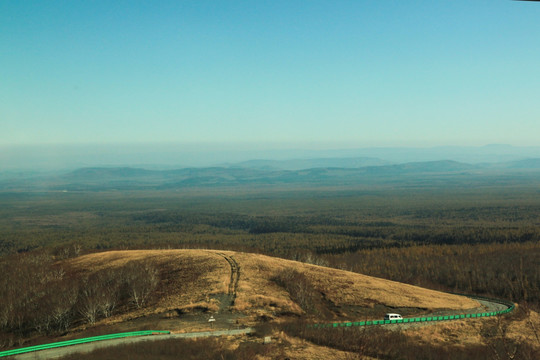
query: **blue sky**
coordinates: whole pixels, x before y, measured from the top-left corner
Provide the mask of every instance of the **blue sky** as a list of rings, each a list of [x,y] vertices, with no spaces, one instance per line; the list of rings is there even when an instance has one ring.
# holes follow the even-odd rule
[[[474,145],[497,143],[540,146],[540,3],[503,0],[393,1],[201,1],[40,1],[4,0],[0,4],[0,145],[131,143],[236,144],[246,147],[268,146],[331,147]]]

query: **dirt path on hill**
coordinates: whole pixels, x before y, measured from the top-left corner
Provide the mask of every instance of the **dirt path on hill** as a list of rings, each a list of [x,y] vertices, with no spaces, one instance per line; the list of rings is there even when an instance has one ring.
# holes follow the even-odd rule
[[[240,277],[240,267],[236,260],[235,260],[233,256],[228,255],[224,253],[216,252],[216,254],[224,258],[229,264],[231,269],[231,273],[230,280],[228,288],[228,295],[229,299],[228,304],[222,304],[220,310],[233,306],[236,298],[239,279]]]

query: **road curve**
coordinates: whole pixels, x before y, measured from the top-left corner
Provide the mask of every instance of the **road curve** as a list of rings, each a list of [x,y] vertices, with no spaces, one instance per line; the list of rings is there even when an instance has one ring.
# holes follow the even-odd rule
[[[130,344],[145,341],[152,341],[177,338],[194,338],[218,336],[242,335],[254,332],[254,328],[243,328],[245,329],[223,330],[174,334],[138,336],[118,338],[116,339],[104,340],[50,349],[31,352],[13,356],[14,359],[54,359],[77,353],[86,353],[91,352],[97,349],[124,344]],[[473,296],[469,296],[479,302],[481,306],[475,309],[471,309],[464,314],[476,314],[480,312],[487,312],[492,314],[486,316],[492,316],[505,310],[512,311],[514,307],[512,303]],[[229,263],[231,271],[228,293],[231,300],[227,305],[232,306],[236,297],[237,288],[240,276],[240,266],[233,257],[221,252],[214,252],[214,254],[222,257]],[[431,325],[440,322],[422,321],[423,322],[405,323],[381,324],[364,324],[367,325],[380,325],[390,330],[397,329],[403,330],[411,327]],[[365,325],[349,322],[342,322],[330,324],[315,324],[309,325],[315,327],[327,327],[360,326]],[[454,314],[447,311],[437,311],[437,312],[421,315],[425,317],[436,316],[460,315],[464,313]]]
[[[254,328],[243,328],[245,329],[224,330],[175,334],[161,335],[154,335],[106,340],[58,348],[27,353],[13,356],[12,359],[23,360],[50,359],[55,359],[77,353],[88,353],[98,349],[119,345],[129,344],[146,341],[150,341],[185,338],[195,338],[221,336],[242,335],[254,332]]]
[[[457,313],[446,310],[437,311],[427,314],[423,314],[419,317],[411,318],[407,317],[400,320],[376,320],[354,321],[343,321],[332,323],[319,323],[307,325],[314,328],[333,328],[357,326],[383,326],[388,329],[406,329],[411,327],[424,326],[442,322],[464,319],[475,319],[484,317],[488,317],[505,314],[514,310],[514,304],[507,301],[500,300],[468,295],[461,295],[471,297],[480,304],[480,307]]]
[[[480,312],[494,312],[503,311],[509,307],[499,302],[490,301],[485,299],[473,299],[480,303],[480,308],[472,309],[459,314],[472,314]],[[379,325],[389,330],[405,330],[407,329],[433,325],[442,323],[439,321],[434,322],[426,322],[404,323],[389,324]],[[444,312],[435,312],[423,315],[424,317],[432,316],[451,315],[455,315],[454,313]]]
[[[218,336],[242,335],[254,332],[254,328],[243,328],[245,329],[225,330],[174,334],[160,335],[154,335],[115,339],[99,341],[45,350],[17,355],[12,358],[17,359],[27,360],[38,359],[54,359],[77,353],[86,353],[91,352],[97,349],[124,344],[130,344],[145,341],[152,341],[176,338],[194,338]],[[501,311],[508,307],[508,306],[499,302],[475,298],[481,304],[481,308],[471,309],[470,313],[474,313],[480,310],[491,312]],[[433,325],[441,322],[416,322],[414,323],[377,324],[391,330],[403,330],[414,327]],[[423,316],[437,315],[443,315],[441,312]]]

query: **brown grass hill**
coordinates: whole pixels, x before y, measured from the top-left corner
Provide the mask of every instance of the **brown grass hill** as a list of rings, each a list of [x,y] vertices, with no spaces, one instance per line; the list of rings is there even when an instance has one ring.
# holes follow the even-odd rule
[[[252,323],[265,319],[303,318],[309,321],[381,319],[385,312],[398,312],[408,315],[447,310],[458,311],[480,307],[477,302],[468,298],[341,270],[256,254],[229,251],[207,250],[129,250],[125,251],[112,251],[90,254],[67,260],[59,264],[75,278],[87,279],[106,273],[108,278],[124,277],[129,285],[124,291],[130,293],[133,301],[109,320],[123,321],[140,317],[170,314],[174,316],[197,313],[209,315],[225,313],[242,315],[245,323]],[[147,284],[150,290],[139,289],[139,297],[146,296],[139,305],[133,296],[134,288]]]

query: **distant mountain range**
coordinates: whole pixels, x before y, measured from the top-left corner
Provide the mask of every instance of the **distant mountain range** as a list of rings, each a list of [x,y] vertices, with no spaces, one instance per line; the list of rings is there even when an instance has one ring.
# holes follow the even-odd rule
[[[535,158],[531,159],[527,159],[523,160],[513,161],[502,163],[493,164],[492,166],[495,167],[500,167],[510,169],[540,169],[540,158]]]
[[[267,170],[296,170],[325,167],[353,168],[419,162],[449,160],[471,164],[491,164],[540,158],[540,147],[525,147],[495,144],[475,147],[443,146],[427,148],[401,147],[384,147],[337,149],[304,149],[300,148],[258,149],[256,145],[251,148],[239,145],[211,145],[195,144],[191,145],[173,144],[100,144],[98,145],[82,145],[0,146],[0,178],[6,171],[64,171],[87,167],[127,167],[159,170],[192,167],[229,167],[234,166],[256,168]]]
[[[483,185],[507,183],[540,183],[540,158],[489,164],[470,164],[448,160],[420,162],[412,162],[400,164],[381,164],[385,161],[373,158],[335,158],[331,159],[319,159],[276,161],[253,160],[222,167],[186,168],[170,170],[153,170],[129,167],[96,167],[82,168],[64,174],[22,177],[5,177],[0,180],[0,190],[27,189],[37,189],[61,191],[143,190],[161,190],[200,187],[266,186],[293,187],[380,186],[406,187],[415,186],[471,186],[475,184]]]
[[[366,157],[334,158],[297,159],[285,160],[252,160],[236,163],[231,166],[270,170],[298,170],[314,168],[326,168],[330,167],[337,168],[358,168],[368,166],[379,166],[392,164],[390,162],[378,158]]]

